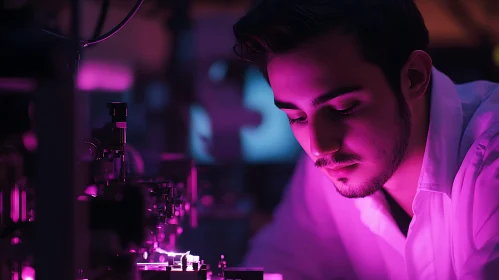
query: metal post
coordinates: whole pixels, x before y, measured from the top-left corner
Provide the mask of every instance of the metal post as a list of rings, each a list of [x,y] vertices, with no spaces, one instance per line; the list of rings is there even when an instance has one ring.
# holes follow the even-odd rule
[[[78,108],[75,84],[79,46],[73,42],[57,41],[49,43],[48,50],[51,67],[45,72],[45,76],[39,78],[40,83],[39,90],[35,96],[36,104],[35,113],[36,117],[38,141],[38,165],[36,185],[36,224],[35,267],[37,280],[72,280],[77,278],[79,269],[86,268],[88,236],[88,224],[84,204],[77,204],[77,197],[83,190],[82,182],[79,171],[76,167],[76,156],[77,146],[80,140],[78,120],[80,108]],[[73,38],[79,38],[78,0],[72,0],[72,7],[73,15],[72,24]]]
[[[40,78],[40,88],[35,97],[36,103],[35,115],[38,130],[37,132],[39,144],[37,154],[38,165],[36,185],[36,229],[35,266],[37,279],[67,279],[75,279],[75,266],[74,225],[76,221],[74,205],[76,195],[74,191],[75,179],[75,141],[74,132],[75,128],[74,103],[74,85],[72,71],[68,67],[64,56],[70,54],[71,50],[53,45],[51,54],[52,64],[56,67],[48,74],[52,76]]]

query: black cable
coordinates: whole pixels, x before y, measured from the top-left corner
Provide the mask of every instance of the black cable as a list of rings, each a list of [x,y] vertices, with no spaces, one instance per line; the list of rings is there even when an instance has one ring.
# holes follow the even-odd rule
[[[101,10],[92,38],[96,38],[101,35],[108,12],[110,3],[110,0],[102,0],[101,6]]]
[[[145,0],[137,0],[137,1],[132,9],[122,21],[115,27],[108,32],[101,36],[85,41],[79,41],[80,45],[82,48],[90,46],[101,42],[106,40],[111,37],[124,27],[132,18],[137,12],[140,8],[144,1]],[[45,32],[52,35],[60,38],[70,40],[74,40],[59,34],[43,29],[41,29]]]
[[[82,42],[82,47],[88,47],[88,46],[96,44],[108,39],[120,30],[129,22],[139,9],[143,3],[145,1],[143,0],[138,0],[132,9],[126,17],[115,27],[111,30],[105,34],[94,39],[89,40],[85,42]]]

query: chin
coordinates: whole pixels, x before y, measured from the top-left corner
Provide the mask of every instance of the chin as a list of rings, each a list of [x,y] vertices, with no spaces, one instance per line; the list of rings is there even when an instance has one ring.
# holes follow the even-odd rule
[[[383,184],[379,184],[376,180],[373,180],[361,182],[355,182],[346,178],[341,178],[337,179],[332,179],[338,192],[343,196],[349,198],[360,198],[367,197],[374,194],[382,188]]]

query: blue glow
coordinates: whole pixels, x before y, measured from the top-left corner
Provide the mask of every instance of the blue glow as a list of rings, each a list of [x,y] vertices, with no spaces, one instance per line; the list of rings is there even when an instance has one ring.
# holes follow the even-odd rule
[[[243,158],[244,162],[253,163],[267,163],[294,162],[298,157],[301,152],[301,148],[296,141],[289,125],[287,117],[279,110],[274,106],[272,90],[260,72],[255,68],[250,68],[245,75],[244,95],[243,99],[246,108],[257,112],[262,115],[262,123],[257,127],[243,126],[240,130],[242,155],[233,155],[234,159]],[[212,144],[212,126],[210,118],[208,114],[202,106],[198,105],[191,106],[191,123],[190,132],[191,154],[199,163],[214,163],[215,159],[210,148]],[[225,103],[223,106],[233,106]]]
[[[211,121],[208,114],[205,109],[201,106],[196,104],[191,106],[190,110],[191,120],[190,133],[189,131],[191,155],[195,158],[197,162],[203,164],[214,163],[215,161],[209,150],[210,145],[211,147],[212,135],[212,128]]]
[[[150,108],[154,110],[160,110],[164,109],[169,102],[169,89],[167,85],[163,82],[158,81],[149,84],[146,89],[146,97],[147,103],[149,107]]]
[[[227,62],[223,61],[219,61],[215,62],[210,66],[208,74],[210,78],[213,82],[219,82],[223,81],[227,74],[228,68]]]
[[[243,157],[246,162],[288,162],[296,160],[302,150],[296,141],[292,132],[287,117],[283,113],[274,106],[272,90],[263,76],[256,68],[251,68],[246,72],[245,79],[246,83],[244,87],[244,100],[245,106],[249,109],[259,112],[262,117],[262,122],[260,126],[256,127],[243,127],[241,130],[242,147]]]

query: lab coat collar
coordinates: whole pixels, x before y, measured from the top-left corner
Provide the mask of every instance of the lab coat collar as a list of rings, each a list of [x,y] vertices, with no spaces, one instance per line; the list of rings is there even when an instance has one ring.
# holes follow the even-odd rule
[[[433,67],[432,72],[432,84],[430,111],[430,121],[422,167],[418,185],[418,190],[423,190],[443,193],[450,197],[452,183],[459,166],[458,159],[459,146],[462,134],[463,116],[462,104],[457,92],[455,84],[445,75]]]

